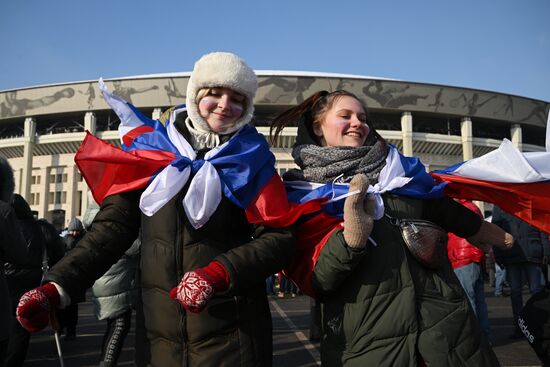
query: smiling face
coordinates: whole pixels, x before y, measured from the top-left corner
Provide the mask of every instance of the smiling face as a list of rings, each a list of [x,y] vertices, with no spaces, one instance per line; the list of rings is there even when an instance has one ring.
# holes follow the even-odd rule
[[[215,87],[199,91],[198,95],[198,106],[200,114],[208,124],[211,130],[217,133],[222,132],[228,127],[233,125],[242,115],[245,108],[245,96],[230,89],[226,88],[219,88]]]
[[[321,146],[336,147],[340,147],[344,146],[351,147],[361,147],[365,142],[370,130],[367,124],[367,116],[363,105],[356,99],[350,96],[343,95],[336,97],[331,106],[325,113],[320,116],[319,122],[314,123],[313,128],[314,133],[320,138]]]

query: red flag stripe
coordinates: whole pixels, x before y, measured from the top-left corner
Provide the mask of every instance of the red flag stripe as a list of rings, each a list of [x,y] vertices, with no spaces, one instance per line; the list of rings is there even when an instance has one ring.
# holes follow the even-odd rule
[[[161,151],[140,151],[126,152],[88,133],[75,155],[75,161],[91,191],[95,200],[101,204],[105,197],[118,193],[129,191],[146,187],[154,175],[171,163],[176,156],[172,153]]]
[[[471,179],[459,176],[438,174],[432,172],[431,174],[436,180],[449,182],[446,188],[446,194],[451,197],[483,201],[495,204],[507,212],[527,222],[533,226],[546,233],[550,233],[550,182],[546,181],[542,182],[528,183],[503,183]]]

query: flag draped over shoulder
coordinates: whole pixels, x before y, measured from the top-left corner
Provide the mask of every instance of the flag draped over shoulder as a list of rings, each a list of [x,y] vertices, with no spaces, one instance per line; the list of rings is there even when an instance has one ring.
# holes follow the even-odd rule
[[[242,128],[225,143],[207,152],[204,157],[198,158],[193,148],[175,128],[174,123],[177,115],[185,110],[184,105],[175,108],[165,126],[159,120],[151,120],[128,102],[110,93],[101,79],[99,85],[104,98],[121,120],[119,131],[122,149],[115,147],[88,133],[75,157],[75,161],[98,203],[102,202],[106,196],[138,189],[145,189],[140,199],[140,209],[147,215],[151,216],[177,194],[190,181],[189,187],[183,200],[183,206],[190,223],[196,228],[203,226],[215,211],[220,202],[222,194],[238,206],[245,209],[250,222],[274,226],[288,226],[305,212],[318,210],[319,204],[314,202],[299,207],[288,202],[284,186],[274,167],[275,159],[265,139],[253,126],[247,125]]]
[[[542,231],[550,234],[550,152],[520,152],[509,140],[504,139],[499,148],[482,156],[453,166],[445,169],[431,172],[432,176],[438,181],[447,183],[446,194],[452,197],[489,202],[495,204],[505,211],[523,220]]]
[[[285,181],[290,202],[300,204],[322,200],[322,207],[320,212],[310,216],[304,216],[300,222],[300,226],[297,236],[294,261],[284,271],[300,288],[306,295],[315,296],[311,286],[311,277],[318,257],[322,249],[333,232],[338,229],[343,227],[343,210],[345,197],[355,194],[349,191],[349,183],[333,183],[323,184],[300,181]],[[415,157],[404,157],[395,147],[390,145],[386,163],[379,176],[378,182],[369,186],[368,193],[375,196],[375,219],[380,219],[384,213],[384,206],[381,194],[389,192],[399,195],[420,198],[430,199],[443,197],[446,183],[438,183],[427,173],[424,165]]]

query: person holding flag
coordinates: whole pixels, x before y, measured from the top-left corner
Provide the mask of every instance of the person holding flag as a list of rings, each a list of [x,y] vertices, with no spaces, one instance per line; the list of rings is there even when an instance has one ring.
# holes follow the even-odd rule
[[[498,227],[486,221],[445,195],[445,184],[437,184],[417,158],[402,156],[395,147],[388,145],[373,127],[366,106],[354,95],[345,91],[321,91],[276,117],[272,124],[272,139],[276,139],[285,126],[297,123],[298,131],[292,155],[300,169],[288,171],[284,176],[290,200],[299,204],[326,198],[323,207],[317,214],[303,217],[297,235],[296,256],[284,272],[295,281],[302,290],[320,301],[322,312],[321,363],[330,366],[362,366],[366,365],[403,366],[425,365],[444,366],[499,366],[498,361],[479,325],[461,286],[453,272],[446,254],[447,232],[452,232],[484,250],[493,245],[505,248],[512,245],[513,238]]]
[[[274,167],[275,160],[264,137],[251,125],[254,110],[253,101],[257,88],[257,76],[242,59],[232,53],[216,52],[205,55],[196,62],[188,83],[186,106],[175,106],[166,124],[148,119],[129,103],[110,93],[102,80],[100,86],[104,99],[120,117],[122,151],[88,134],[75,159],[96,200],[101,206],[89,231],[74,250],[50,271],[44,285],[24,295],[17,309],[18,320],[27,329],[35,331],[48,325],[50,312],[67,304],[74,295],[88,287],[118,260],[136,238],[141,227],[142,242],[140,271],[142,308],[137,315],[142,315],[146,334],[136,339],[137,365],[169,366],[269,366],[272,362],[272,327],[264,280],[269,275],[277,272],[289,261],[293,251],[294,233],[291,224],[295,217],[284,218],[290,213],[283,184]]]

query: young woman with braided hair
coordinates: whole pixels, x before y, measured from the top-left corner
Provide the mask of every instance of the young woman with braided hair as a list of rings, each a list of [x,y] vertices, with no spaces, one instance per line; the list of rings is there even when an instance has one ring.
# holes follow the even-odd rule
[[[421,219],[433,222],[481,247],[492,245],[507,247],[510,243],[510,235],[481,219],[475,214],[444,195],[441,187],[434,182],[417,159],[403,157],[375,131],[364,103],[354,95],[345,91],[322,92],[314,94],[302,103],[276,117],[272,124],[272,139],[276,139],[285,126],[297,125],[298,131],[292,154],[299,169],[289,171],[283,176],[291,200],[301,202],[317,197],[326,197],[331,199],[322,212],[304,219],[298,232],[296,255],[292,264],[285,271],[304,291],[320,301],[322,311],[321,362],[328,366],[410,366],[426,364],[430,366],[495,366],[499,363],[477,322],[463,291],[447,260],[433,269],[419,261],[407,248],[397,223],[403,219]]]

